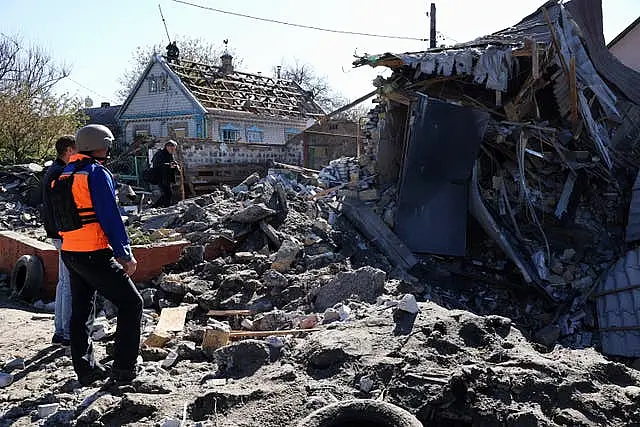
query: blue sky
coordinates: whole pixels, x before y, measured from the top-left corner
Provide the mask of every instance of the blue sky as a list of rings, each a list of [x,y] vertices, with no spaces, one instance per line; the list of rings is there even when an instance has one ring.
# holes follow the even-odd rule
[[[367,68],[352,69],[353,54],[424,50],[426,42],[385,39],[327,33],[261,22],[211,12],[166,0],[116,0],[96,2],[73,0],[1,0],[0,32],[21,37],[24,43],[34,43],[43,47],[58,61],[66,63],[72,67],[71,80],[64,81],[60,89],[83,98],[89,95],[98,106],[101,101],[117,102],[118,79],[125,68],[129,67],[133,51],[139,46],[168,42],[158,9],[161,4],[170,34],[200,37],[220,45],[225,38],[243,60],[243,71],[269,73],[274,65],[296,58],[313,66],[319,74],[327,76],[333,87],[348,98],[354,99],[372,90],[371,81],[384,70]],[[189,0],[209,7],[308,25],[353,31],[427,38],[429,31],[427,9],[430,2],[419,0],[324,0],[316,2],[297,0]],[[445,42],[464,41],[507,27],[538,8],[544,0],[436,0],[438,29],[449,38]],[[640,0],[603,0],[605,39],[609,41],[640,15]]]

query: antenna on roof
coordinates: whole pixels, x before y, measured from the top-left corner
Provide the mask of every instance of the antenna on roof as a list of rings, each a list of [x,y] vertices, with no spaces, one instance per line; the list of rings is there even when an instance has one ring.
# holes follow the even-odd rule
[[[162,12],[161,6],[159,3],[158,5],[160,13],[164,26],[169,43],[171,43],[171,39],[169,34],[166,22]]]

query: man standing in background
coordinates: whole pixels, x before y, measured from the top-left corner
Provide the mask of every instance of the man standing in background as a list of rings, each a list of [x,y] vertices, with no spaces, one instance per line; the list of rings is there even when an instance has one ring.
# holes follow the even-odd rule
[[[170,139],[165,145],[163,149],[159,151],[153,156],[152,165],[157,178],[157,185],[159,185],[162,195],[156,202],[153,207],[166,207],[171,206],[173,197],[171,186],[175,181],[175,175],[178,170],[178,165],[174,158],[177,148],[177,143]]]
[[[50,198],[51,185],[61,174],[72,155],[76,152],[75,139],[74,135],[66,135],[59,138],[55,144],[57,156],[53,163],[47,170],[42,182],[43,202],[42,218],[47,237],[51,239],[59,254],[59,268],[55,299],[55,329],[51,344],[58,344],[64,346],[70,346],[71,293],[69,273],[60,255],[62,241],[57,229],[53,214],[53,208]]]

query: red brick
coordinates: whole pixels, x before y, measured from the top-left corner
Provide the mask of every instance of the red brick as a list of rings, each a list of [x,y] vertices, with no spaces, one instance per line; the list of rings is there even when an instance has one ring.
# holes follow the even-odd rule
[[[48,243],[37,240],[13,231],[0,231],[0,270],[5,271],[10,274],[18,258],[23,255],[35,255],[39,257],[43,264],[44,271],[43,298],[50,300],[54,298],[58,277],[58,253],[54,246]],[[133,246],[134,255],[138,262],[138,268],[133,277],[133,281],[149,281],[160,274],[163,266],[175,262],[179,259],[182,249],[189,244],[186,240],[185,241],[171,242],[157,246]]]

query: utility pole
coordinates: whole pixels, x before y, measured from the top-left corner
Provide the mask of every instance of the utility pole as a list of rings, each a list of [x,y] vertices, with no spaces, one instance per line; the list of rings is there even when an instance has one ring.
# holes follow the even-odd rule
[[[429,47],[431,48],[435,48],[436,46],[436,7],[435,3],[431,3],[430,8],[430,28]]]

